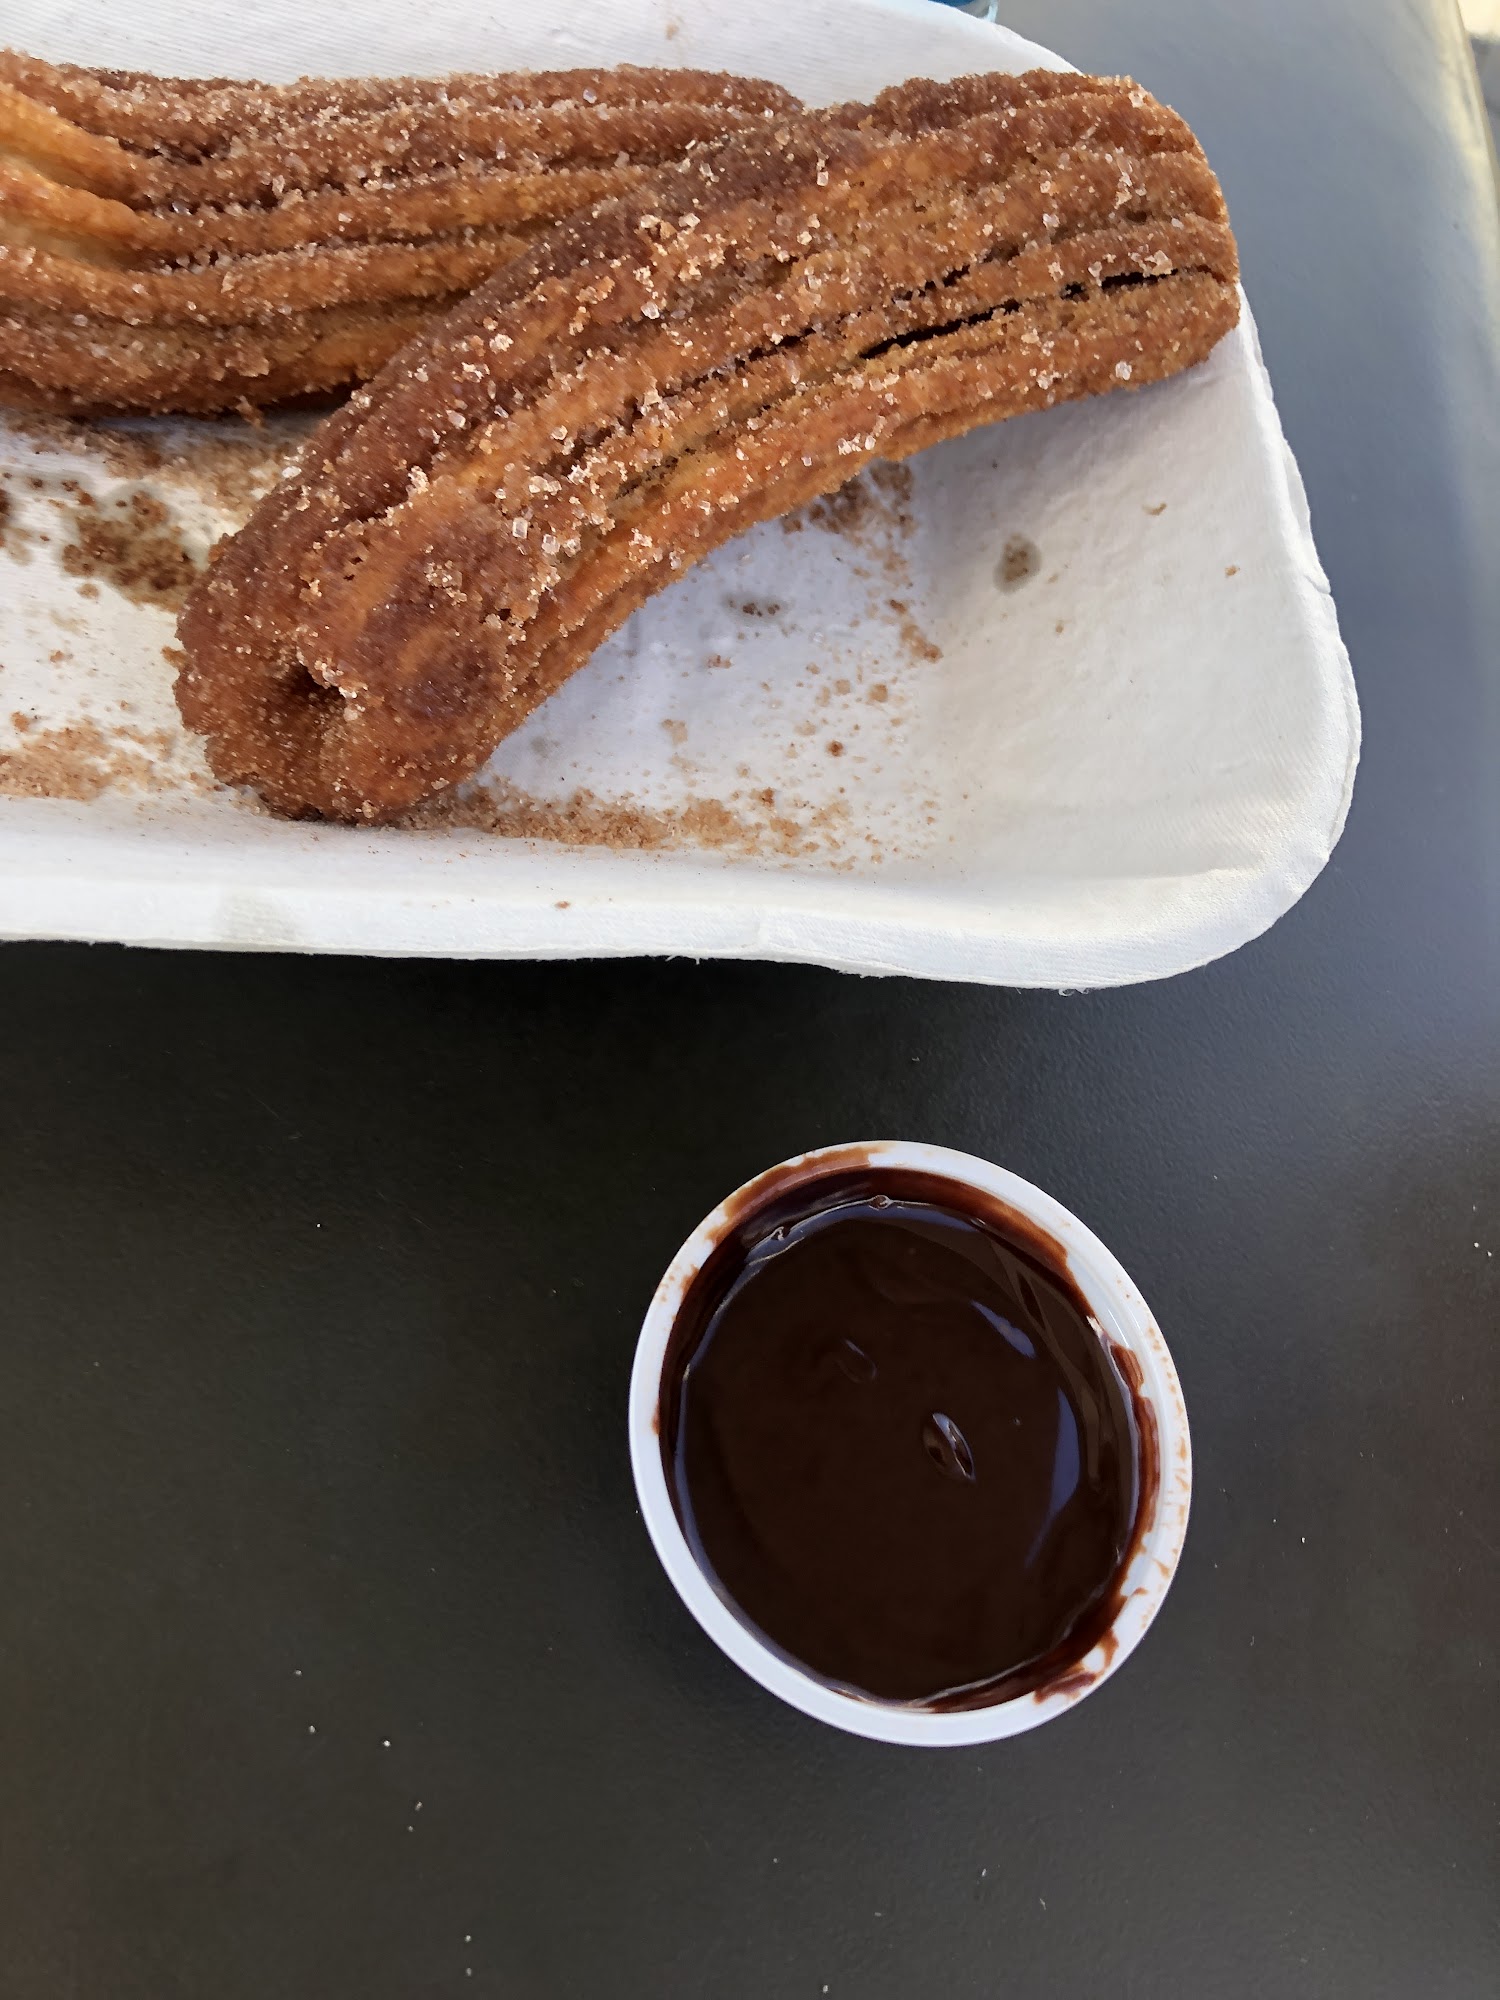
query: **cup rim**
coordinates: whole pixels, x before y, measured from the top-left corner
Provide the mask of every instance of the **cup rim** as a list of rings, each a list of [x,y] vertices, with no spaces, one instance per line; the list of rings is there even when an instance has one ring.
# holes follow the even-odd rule
[[[628,1412],[631,1463],[640,1509],[656,1553],[684,1604],[711,1639],[760,1686],[812,1718],[865,1738],[914,1746],[959,1746],[1007,1739],[1066,1713],[1119,1669],[1140,1642],[1161,1607],[1181,1557],[1191,1500],[1191,1443],[1181,1387],[1169,1350],[1144,1299],[1114,1255],[1075,1215],[1042,1189],[992,1162],[942,1146],[910,1141],[877,1141],[821,1147],[779,1162],[743,1184],[711,1211],[684,1242],[661,1279],[643,1321],[632,1368]],[[716,1246],[771,1183],[784,1187],[789,1175],[812,1181],[843,1165],[912,1169],[999,1199],[1049,1235],[1106,1335],[1133,1355],[1143,1376],[1138,1392],[1155,1417],[1159,1470],[1155,1494],[1121,1581],[1121,1607],[1094,1647],[1054,1683],[982,1707],[950,1713],[883,1702],[831,1687],[766,1644],[705,1574],[682,1531],[668,1485],[658,1433],[661,1378],[668,1340],[688,1287]]]

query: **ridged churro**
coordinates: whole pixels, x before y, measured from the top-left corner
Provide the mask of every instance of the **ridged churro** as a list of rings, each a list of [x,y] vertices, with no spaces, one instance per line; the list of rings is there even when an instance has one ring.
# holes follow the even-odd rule
[[[415,328],[524,250],[551,222],[629,187],[691,146],[785,113],[795,102],[776,86],[704,72],[630,69],[390,80],[308,81],[288,86],[166,79],[54,66],[0,50],[0,397],[77,415],[105,409],[198,410],[267,403],[367,379]]]
[[[769,131],[708,146],[614,200],[561,224],[424,334],[313,438],[299,469],[220,550],[181,619],[180,706],[222,780],[253,785],[282,812],[378,822],[467,775],[648,596],[735,532],[836,488],[863,467],[1018,412],[1168,376],[1203,358],[1238,318],[1237,257],[1218,184],[1184,122],[1130,82],[1041,73],[903,85],[867,105],[789,116]]]
[[[904,85],[865,105],[785,118],[765,133],[726,139],[554,230],[431,329],[323,429],[290,479],[223,548],[184,612],[178,701],[224,781],[253,785],[281,812],[380,821],[468,774],[649,595],[738,530],[834,489],[874,458],[895,458],[1005,415],[1164,377],[1201,359],[1238,317],[1236,254],[1218,184],[1183,121],[1131,83],[1043,73]]]

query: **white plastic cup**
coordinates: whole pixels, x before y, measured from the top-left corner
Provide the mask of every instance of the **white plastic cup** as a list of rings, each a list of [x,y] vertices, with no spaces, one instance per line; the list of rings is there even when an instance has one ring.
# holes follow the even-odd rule
[[[945,1148],[902,1140],[821,1148],[781,1163],[742,1186],[703,1221],[679,1250],[657,1288],[639,1335],[631,1381],[628,1418],[632,1468],[641,1511],[658,1556],[684,1604],[718,1646],[760,1685],[809,1716],[855,1734],[891,1743],[933,1747],[970,1745],[1017,1735],[1068,1711],[1114,1673],[1137,1647],[1165,1598],[1184,1546],[1191,1496],[1191,1451],[1186,1411],[1172,1358],[1144,1300],[1114,1256],[1069,1210],[1036,1186],[989,1162]],[[1153,1496],[1149,1490],[1120,1589],[1120,1608],[1093,1648],[1052,1683],[981,1707],[947,1712],[882,1701],[834,1688],[766,1644],[699,1565],[679,1524],[664,1468],[659,1434],[661,1378],[669,1337],[688,1288],[721,1239],[744,1222],[766,1196],[841,1170],[865,1166],[917,1171],[953,1183],[959,1206],[966,1190],[997,1198],[1048,1236],[1109,1342],[1133,1355],[1142,1378],[1135,1392],[1154,1420],[1158,1475]]]

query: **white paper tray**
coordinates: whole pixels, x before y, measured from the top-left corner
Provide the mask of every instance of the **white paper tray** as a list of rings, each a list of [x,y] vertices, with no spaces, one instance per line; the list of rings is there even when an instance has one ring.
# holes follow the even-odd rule
[[[166,660],[172,618],[64,571],[69,476],[109,503],[133,488],[98,459],[0,433],[22,526],[52,534],[0,563],[0,756],[22,771],[46,732],[89,717],[166,772],[148,793],[115,783],[88,800],[0,796],[0,935],[360,953],[543,957],[654,953],[815,961],[857,971],[1075,988],[1157,977],[1200,964],[1258,935],[1297,899],[1324,865],[1348,810],[1359,722],[1347,658],[1248,315],[1206,365],[1169,384],[1005,423],[914,460],[910,498],[874,486],[858,520],[756,530],[655,600],[495,757],[489,776],[543,806],[588,793],[566,842],[461,830],[368,832],[276,822],[207,782],[195,744],[177,731]],[[24,0],[7,9],[6,38],[41,55],[121,66],[247,74],[441,70],[635,60],[769,74],[816,102],[868,94],[907,75],[1062,65],[1021,39],[919,0],[855,0],[789,13],[781,0],[594,0],[586,6],[368,6],[358,16],[266,0],[223,14],[174,0],[134,8]],[[201,546],[236,517],[168,467],[147,482]],[[647,850],[570,843],[608,831],[672,844]],[[158,431],[172,443],[235,432],[234,425]]]

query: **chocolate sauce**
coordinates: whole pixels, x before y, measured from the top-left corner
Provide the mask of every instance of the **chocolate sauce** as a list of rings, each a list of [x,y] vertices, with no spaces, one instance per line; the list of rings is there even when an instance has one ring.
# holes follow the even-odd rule
[[[884,1701],[941,1709],[983,1706],[1069,1678],[1112,1623],[1144,1502],[1155,1486],[1154,1426],[1138,1395],[1139,1370],[1123,1376],[1055,1244],[1003,1204],[939,1177],[859,1163],[774,1189],[734,1222],[684,1296],[664,1360],[659,1423],[666,1476],[682,1528],[705,1572],[743,1620],[780,1653],[835,1687]]]

